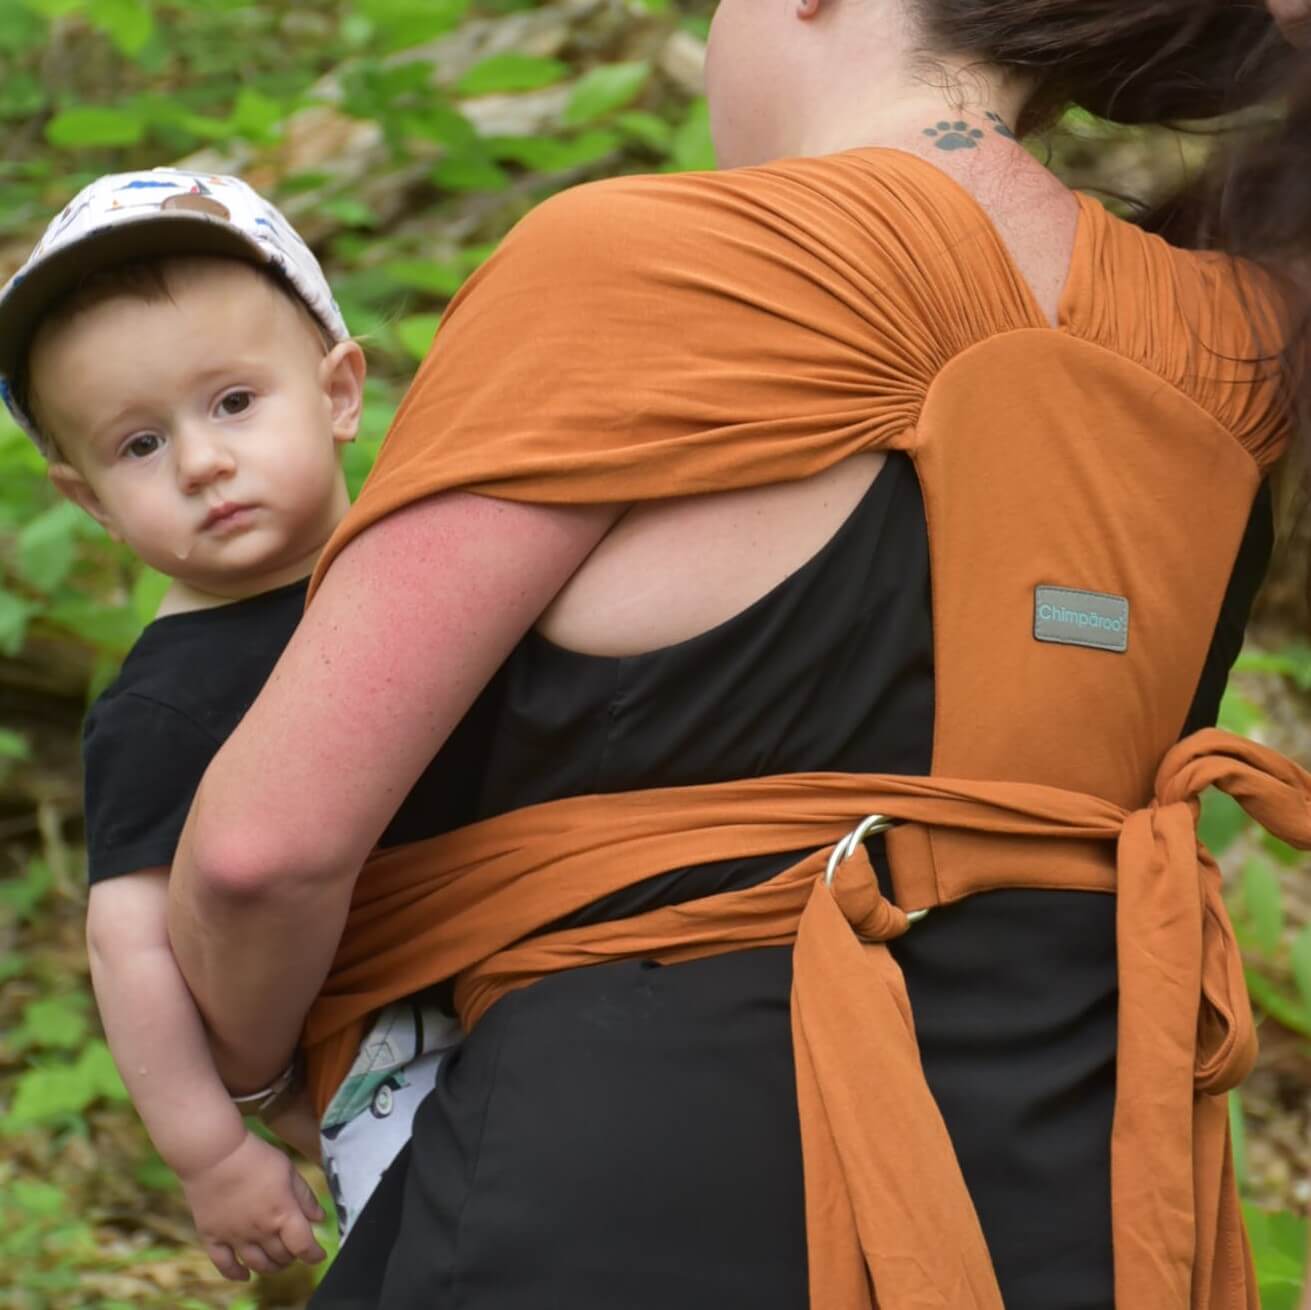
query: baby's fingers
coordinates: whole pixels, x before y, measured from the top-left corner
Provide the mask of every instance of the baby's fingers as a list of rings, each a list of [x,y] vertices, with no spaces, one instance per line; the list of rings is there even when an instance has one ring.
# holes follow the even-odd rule
[[[238,1254],[241,1260],[249,1269],[262,1274],[273,1274],[281,1267],[265,1250],[263,1245],[258,1245],[252,1242],[244,1242],[238,1248]],[[260,1240],[266,1245],[278,1239],[264,1238]]]
[[[222,1276],[231,1281],[245,1282],[250,1276],[248,1271],[237,1259],[231,1246],[224,1243],[205,1241],[203,1245],[206,1253]]]
[[[267,1257],[279,1270],[285,1268],[294,1262],[295,1258],[284,1243],[280,1235],[275,1235],[262,1236],[259,1240],[259,1245]]]
[[[312,1190],[300,1174],[293,1171],[292,1180],[292,1189],[302,1214],[312,1223],[322,1222],[326,1217]]]
[[[294,1257],[308,1264],[317,1264],[326,1258],[326,1254],[318,1244],[308,1221],[302,1216],[289,1217],[283,1226],[281,1235],[286,1247]]]
[[[297,1258],[308,1264],[316,1264],[325,1259],[326,1255],[315,1239],[310,1222],[323,1219],[323,1212],[309,1187],[297,1172],[293,1177],[293,1188],[301,1213],[289,1215],[282,1225],[281,1236],[288,1250]]]

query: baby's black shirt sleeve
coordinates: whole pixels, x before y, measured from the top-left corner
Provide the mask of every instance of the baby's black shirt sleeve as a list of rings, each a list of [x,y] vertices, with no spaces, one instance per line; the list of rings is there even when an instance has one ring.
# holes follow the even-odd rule
[[[238,602],[161,618],[146,627],[114,680],[91,708],[83,731],[84,796],[89,881],[95,882],[157,866],[170,866],[196,789],[210,762],[252,704],[295,629],[303,610],[306,585],[303,581]]]
[[[87,718],[83,739],[88,877],[93,882],[153,867],[170,865],[197,786],[220,744],[176,707],[128,691],[98,702]]]

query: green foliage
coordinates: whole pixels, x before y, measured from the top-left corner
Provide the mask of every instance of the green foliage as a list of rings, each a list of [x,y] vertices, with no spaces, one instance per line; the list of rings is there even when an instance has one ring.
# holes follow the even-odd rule
[[[558,59],[506,52],[482,60],[465,72],[456,84],[458,94],[469,96],[527,91],[549,86],[568,76],[570,70],[568,65]]]
[[[565,125],[575,127],[594,122],[617,110],[625,107],[634,101],[647,83],[651,73],[650,65],[643,61],[600,66],[587,72],[575,85],[563,116]]]
[[[1300,1298],[1307,1245],[1307,1221],[1289,1213],[1264,1211],[1245,1204],[1244,1214],[1255,1260],[1262,1310],[1297,1310]]]
[[[82,1046],[75,1058],[54,1060],[37,1065],[18,1078],[8,1112],[0,1120],[0,1132],[10,1134],[40,1124],[67,1124],[76,1128],[87,1108],[100,1101],[126,1102],[128,1097],[107,1046],[100,1039]]]

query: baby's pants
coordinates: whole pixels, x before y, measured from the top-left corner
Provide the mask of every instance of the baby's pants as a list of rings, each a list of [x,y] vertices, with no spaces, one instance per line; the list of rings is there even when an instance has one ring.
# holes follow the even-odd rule
[[[322,1161],[336,1209],[342,1239],[372,1193],[384,1171],[409,1139],[415,1110],[433,1088],[443,1056],[462,1039],[457,1020],[437,1006],[425,993],[393,1004],[378,1013],[346,1077],[328,1107],[321,1124]]]

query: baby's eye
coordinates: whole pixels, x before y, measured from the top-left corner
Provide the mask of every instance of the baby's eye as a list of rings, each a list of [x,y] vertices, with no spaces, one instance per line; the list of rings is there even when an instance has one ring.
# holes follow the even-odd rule
[[[227,393],[219,400],[218,405],[219,412],[226,416],[234,416],[245,412],[253,402],[253,392],[243,389],[239,389]]]
[[[131,437],[122,448],[122,453],[130,459],[143,459],[153,454],[160,448],[161,439],[157,434],[144,433]]]

